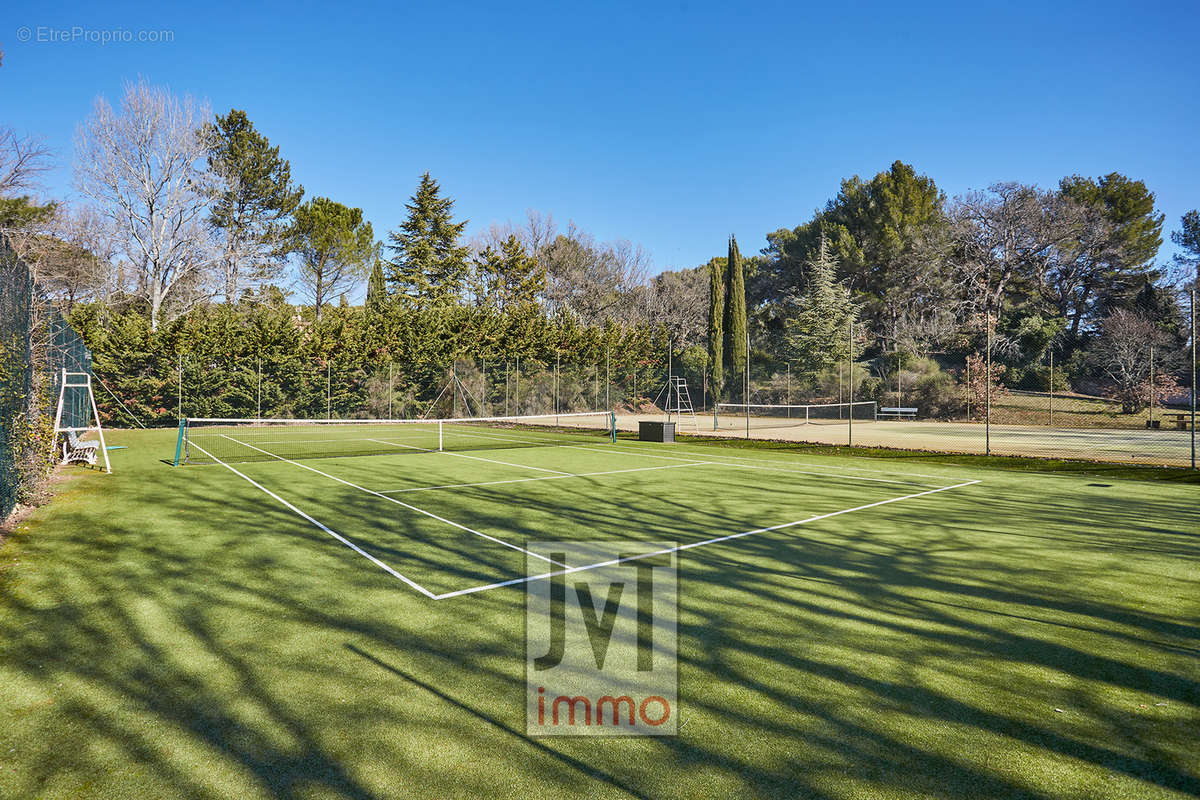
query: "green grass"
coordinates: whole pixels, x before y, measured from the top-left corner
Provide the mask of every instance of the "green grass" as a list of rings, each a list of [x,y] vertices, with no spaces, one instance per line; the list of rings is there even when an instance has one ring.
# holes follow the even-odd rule
[[[173,431],[112,432],[114,475],[75,469],[55,500],[16,526],[0,554],[0,797],[659,797],[976,798],[1187,797],[1200,793],[1194,734],[1200,724],[1200,486],[1125,478],[1136,474],[997,470],[970,456],[923,457],[884,451],[871,458],[805,448],[695,442],[656,446],[622,441],[608,453],[524,448],[478,452],[483,457],[574,473],[643,466],[662,454],[770,466],[771,470],[709,466],[393,495],[461,523],[509,540],[623,538],[693,541],[969,480],[978,484],[684,552],[680,559],[680,711],[686,724],[678,736],[657,738],[528,738],[524,732],[523,592],[511,587],[435,601],[413,591],[221,466],[168,467]],[[238,468],[436,592],[449,591],[520,573],[520,555],[292,465],[266,461]],[[546,473],[435,454],[305,461],[316,469],[377,489],[508,479]],[[902,484],[870,484],[837,475],[879,476]]]

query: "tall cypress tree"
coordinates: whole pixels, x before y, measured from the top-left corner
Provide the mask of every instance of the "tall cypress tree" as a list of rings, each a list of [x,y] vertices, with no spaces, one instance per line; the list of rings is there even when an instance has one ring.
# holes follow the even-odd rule
[[[735,236],[731,235],[729,241],[729,250],[726,274],[725,327],[725,351],[728,361],[729,381],[730,387],[740,387],[747,364],[747,318],[744,267]],[[742,402],[748,402],[741,389],[737,389],[729,394],[742,396]]]
[[[368,312],[375,314],[381,313],[386,305],[387,297],[387,290],[384,276],[382,259],[377,257],[374,264],[369,277],[367,291],[365,307]]]
[[[454,200],[440,195],[440,185],[426,172],[422,176],[416,191],[406,206],[409,214],[398,230],[389,233],[389,250],[395,255],[390,264],[388,279],[397,295],[419,308],[454,302],[461,297],[468,272],[468,248],[458,243],[467,222],[454,222],[452,216]]]
[[[708,330],[709,362],[714,402],[719,402],[723,395],[724,381],[724,355],[723,340],[725,305],[725,271],[727,259],[713,258],[707,264],[710,280],[710,288]]]

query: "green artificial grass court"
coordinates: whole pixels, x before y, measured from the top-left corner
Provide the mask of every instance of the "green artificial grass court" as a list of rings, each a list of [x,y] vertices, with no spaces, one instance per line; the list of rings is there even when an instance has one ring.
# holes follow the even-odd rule
[[[746,797],[1185,797],[1200,794],[1195,733],[1200,724],[1200,486],[1087,474],[1011,472],[968,459],[870,458],[708,442],[591,444],[246,463],[169,467],[174,431],[111,431],[113,476],[73,468],[55,500],[15,526],[0,554],[0,796],[9,797]],[[529,738],[525,734],[523,587],[488,586],[524,574],[524,541],[617,539],[697,545],[680,551],[679,736],[648,738]],[[411,581],[409,585],[333,536],[331,531]],[[709,543],[709,539],[805,520],[802,524]]]

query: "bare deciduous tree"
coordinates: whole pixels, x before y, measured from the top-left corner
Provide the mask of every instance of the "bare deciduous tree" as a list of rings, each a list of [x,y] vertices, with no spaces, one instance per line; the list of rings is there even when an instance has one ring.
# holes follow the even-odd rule
[[[950,224],[946,251],[957,276],[968,317],[997,313],[1006,291],[1016,279],[1047,275],[1060,247],[1068,245],[1077,233],[1077,215],[1072,204],[1053,192],[1041,191],[1035,187],[1016,183],[996,183],[986,192],[974,192],[956,199],[949,210]]]
[[[709,273],[706,267],[673,271],[666,271],[650,280],[644,291],[645,300],[644,305],[646,315],[649,322],[666,326],[672,335],[676,346],[681,348],[689,345],[706,342],[709,283]]]
[[[609,319],[620,322],[634,322],[644,317],[639,306],[638,288],[645,284],[650,262],[648,254],[639,246],[626,241],[599,244],[592,235],[582,232],[572,222],[565,233],[559,235],[542,249],[540,259],[547,271],[546,306],[550,313],[572,313],[585,325],[601,325]]]
[[[212,116],[208,106],[187,96],[181,100],[164,89],[141,80],[125,85],[119,111],[101,97],[97,99],[92,116],[77,130],[75,174],[77,189],[96,203],[97,211],[111,222],[117,234],[117,250],[128,259],[135,276],[130,290],[148,304],[152,329],[184,312],[205,295],[215,255],[204,220],[210,193],[203,184],[205,178],[201,163],[207,149],[201,126]]]
[[[109,301],[122,290],[123,264],[119,261],[117,238],[110,221],[99,214],[90,206],[59,208],[47,234],[40,238],[35,270],[40,285],[58,300],[67,313],[76,303],[91,300]]]
[[[39,187],[39,176],[51,168],[51,152],[41,139],[31,135],[21,135],[10,127],[0,125],[0,197],[13,196],[35,190]]]
[[[1136,413],[1149,404],[1152,395],[1156,403],[1161,403],[1178,391],[1178,385],[1170,371],[1174,359],[1165,351],[1166,337],[1152,319],[1142,314],[1126,309],[1117,309],[1101,322],[1099,338],[1090,353],[1095,365],[1106,377],[1109,383],[1108,394],[1121,402],[1124,413]],[[1157,350],[1158,363],[1153,376],[1151,372],[1151,350]]]

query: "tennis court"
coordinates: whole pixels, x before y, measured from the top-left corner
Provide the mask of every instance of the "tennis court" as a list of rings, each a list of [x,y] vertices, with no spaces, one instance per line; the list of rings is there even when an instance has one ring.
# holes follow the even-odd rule
[[[527,541],[562,538],[565,531],[594,541],[673,542],[679,552],[721,543],[971,487],[979,480],[844,467],[828,468],[779,463],[736,453],[658,445],[613,437],[613,415],[603,413],[475,420],[333,421],[191,420],[181,432],[178,450],[185,469],[217,470],[203,481],[245,481],[363,558],[363,569],[380,569],[430,599],[445,600],[523,582]],[[546,576],[563,566],[547,562]]]
[[[1180,471],[1157,478],[1098,464],[1067,473],[1025,472],[916,454],[869,458],[729,441],[650,443],[612,432],[612,419],[561,416],[536,422],[190,422],[183,443],[172,430],[112,431],[114,473],[79,470],[58,496],[11,533],[5,552],[21,579],[0,582],[0,797],[631,797],[924,798],[1123,796],[1172,799],[1200,793],[1195,761],[1198,488]],[[620,542],[631,560],[672,547],[678,564],[677,732],[670,736],[600,737],[530,735],[527,709],[529,683],[528,594],[568,568],[529,569],[545,541]],[[571,583],[604,570],[573,562]]]

